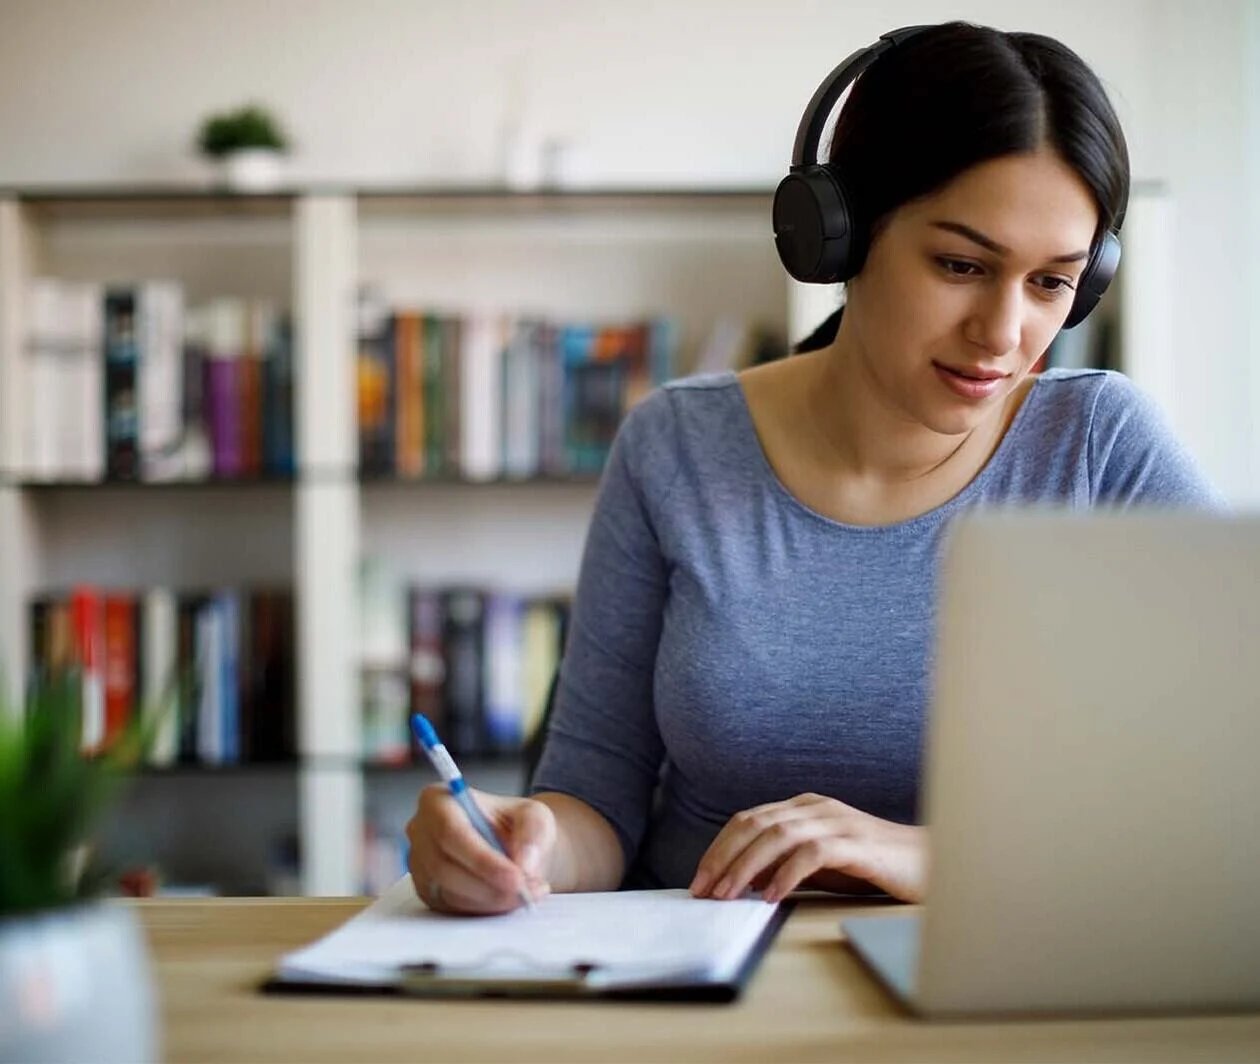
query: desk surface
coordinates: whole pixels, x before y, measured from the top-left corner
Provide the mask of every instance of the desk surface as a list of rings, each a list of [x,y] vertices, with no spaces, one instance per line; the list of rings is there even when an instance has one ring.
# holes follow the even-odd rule
[[[649,1005],[622,1002],[536,1003],[263,996],[254,989],[279,954],[314,940],[364,906],[363,900],[291,899],[150,900],[135,902],[154,954],[163,1015],[163,1056],[168,1062],[285,1061],[576,1061],[828,1061],[1061,1061],[1260,1060],[1260,1014],[1075,1021],[929,1024],[908,1017],[892,1004],[841,941],[837,920],[873,907],[812,898],[801,901],[737,1005]]]

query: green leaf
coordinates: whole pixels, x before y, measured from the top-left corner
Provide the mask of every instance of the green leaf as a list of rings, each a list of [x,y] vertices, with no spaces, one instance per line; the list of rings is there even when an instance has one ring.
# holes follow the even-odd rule
[[[82,683],[79,671],[67,668],[57,677],[43,677],[31,687],[24,715],[0,706],[0,870],[0,915],[57,907],[103,891],[112,880],[98,867],[76,877],[70,858],[85,845],[89,847],[103,815],[121,797],[132,768],[152,743],[167,714],[177,711],[180,678],[173,675],[157,705],[138,709],[104,755],[88,757],[82,753]]]

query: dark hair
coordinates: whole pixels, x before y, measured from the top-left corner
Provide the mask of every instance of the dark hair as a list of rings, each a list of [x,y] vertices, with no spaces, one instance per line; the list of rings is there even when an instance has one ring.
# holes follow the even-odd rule
[[[884,53],[854,83],[836,121],[828,162],[839,169],[863,230],[858,237],[866,245],[884,218],[906,203],[937,191],[970,167],[1001,156],[1031,152],[1046,142],[1076,171],[1092,193],[1100,213],[1096,239],[1108,228],[1119,230],[1127,206],[1130,178],[1128,151],[1119,121],[1097,76],[1077,54],[1062,43],[1040,34],[1005,32],[959,21],[931,27]],[[833,342],[843,313],[841,307],[794,349],[806,352]]]

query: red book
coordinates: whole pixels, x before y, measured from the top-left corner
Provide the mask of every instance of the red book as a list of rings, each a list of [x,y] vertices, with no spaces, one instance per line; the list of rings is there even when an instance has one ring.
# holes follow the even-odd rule
[[[124,593],[107,593],[104,598],[104,702],[105,746],[111,745],[127,726],[133,712],[137,696],[137,649],[136,602],[132,596]]]

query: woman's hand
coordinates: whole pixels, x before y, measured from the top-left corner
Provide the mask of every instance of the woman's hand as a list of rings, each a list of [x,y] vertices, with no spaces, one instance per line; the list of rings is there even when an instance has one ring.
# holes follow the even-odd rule
[[[725,825],[701,859],[690,889],[694,896],[724,899],[739,897],[749,886],[759,890],[766,901],[779,901],[798,886],[837,891],[859,889],[866,883],[904,901],[921,902],[927,877],[927,829],[879,819],[831,798],[806,793],[786,801],[764,805],[738,813]]]
[[[416,811],[406,827],[410,848],[408,864],[418,896],[433,910],[474,914],[503,913],[522,906],[521,889],[537,900],[550,892],[548,872],[557,835],[555,816],[545,804],[531,799],[503,797],[469,790],[505,847],[510,859],[499,854],[479,835],[445,786],[436,783],[421,790]]]

